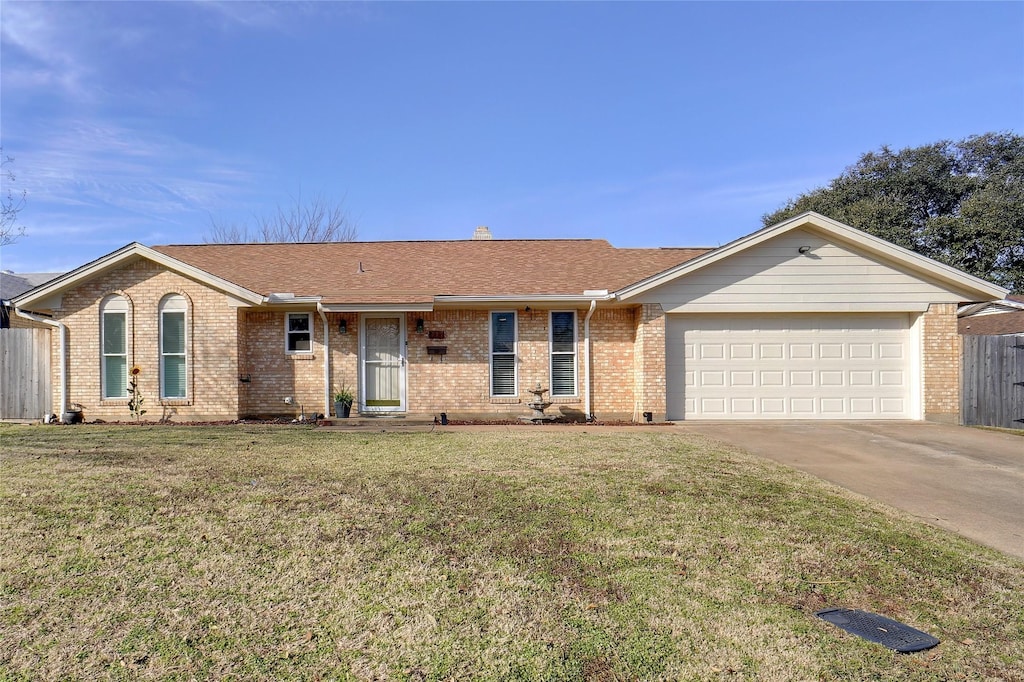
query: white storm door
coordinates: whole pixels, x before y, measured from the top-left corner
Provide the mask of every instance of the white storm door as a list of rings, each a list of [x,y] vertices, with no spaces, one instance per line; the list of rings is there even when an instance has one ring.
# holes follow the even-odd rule
[[[362,396],[358,400],[361,412],[405,412],[405,362],[404,345],[405,331],[404,316],[364,316],[362,320]]]

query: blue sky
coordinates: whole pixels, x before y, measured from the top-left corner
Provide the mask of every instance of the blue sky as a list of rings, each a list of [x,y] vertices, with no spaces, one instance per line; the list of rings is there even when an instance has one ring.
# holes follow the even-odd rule
[[[476,225],[489,225],[497,238],[604,238],[619,246],[715,246],[760,228],[760,218],[797,194],[828,182],[863,153],[885,145],[900,148],[987,132],[1024,130],[1024,2],[818,3],[280,3],[206,2],[34,3],[3,0],[0,59],[0,139],[28,201],[21,218],[28,235],[0,252],[3,268],[21,272],[69,270],[128,243],[202,243],[212,222],[239,223],[317,193],[344,204],[362,240],[468,239]]]

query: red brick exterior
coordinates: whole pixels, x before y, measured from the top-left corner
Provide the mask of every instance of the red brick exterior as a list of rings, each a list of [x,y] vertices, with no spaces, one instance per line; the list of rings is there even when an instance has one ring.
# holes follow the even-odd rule
[[[660,304],[644,304],[638,312],[635,359],[635,387],[636,403],[633,416],[634,420],[639,421],[643,418],[643,412],[651,412],[653,421],[663,421],[666,417],[666,348],[665,329],[666,319]]]
[[[120,294],[130,303],[128,362],[142,367],[139,386],[146,399],[146,420],[190,421],[258,416],[297,416],[301,407],[308,414],[325,411],[325,389],[332,393],[343,386],[357,393],[358,410],[360,315],[327,313],[330,355],[330,378],[324,386],[324,326],[320,314],[311,309],[313,353],[285,353],[285,314],[294,309],[254,309],[199,282],[177,274],[142,258],[89,280],[65,294],[53,318],[68,325],[68,400],[83,405],[87,420],[127,421],[130,417],[126,399],[110,400],[101,398],[100,304],[107,295]],[[511,419],[529,414],[530,388],[538,383],[550,389],[549,310],[517,310],[518,396],[490,396],[489,310],[443,310],[406,314],[406,411],[413,414],[447,413],[451,419]],[[596,310],[591,319],[591,412],[598,420],[640,419],[648,411],[656,422],[666,418],[665,314],[657,304]],[[923,315],[923,405],[926,418],[955,421],[959,418],[960,341],[954,304],[935,304]],[[159,399],[159,303],[166,294],[179,294],[188,300],[188,398],[182,400]],[[588,308],[577,309],[577,396],[555,398],[549,412],[580,420],[586,416],[584,323]],[[59,405],[59,334],[51,333],[53,405]],[[428,346],[446,346],[444,355],[428,354]],[[430,331],[443,332],[444,339],[430,339]],[[339,322],[346,320],[346,334],[339,333]],[[295,405],[285,405],[284,396],[292,396]],[[416,331],[421,318],[424,331]]]
[[[129,421],[128,399],[102,399],[101,394],[100,307],[104,297],[117,293],[129,301],[128,324],[128,364],[141,366],[138,384],[145,401],[145,420],[183,421],[236,418],[238,414],[238,358],[235,308],[231,299],[199,283],[169,271],[149,261],[140,259],[112,272],[96,277],[65,293],[60,310],[54,311],[54,318],[68,326],[68,402],[82,404],[86,420]],[[159,381],[159,303],[166,294],[180,294],[188,300],[187,322],[189,353],[188,374],[188,397],[183,400],[161,400]],[[59,357],[55,357],[52,366],[53,405],[59,405]],[[58,333],[50,336],[56,354],[59,347]]]
[[[958,332],[957,304],[932,304],[923,317],[923,347],[922,351],[924,416],[926,420],[958,423],[960,419],[960,377],[962,353],[962,340]]]

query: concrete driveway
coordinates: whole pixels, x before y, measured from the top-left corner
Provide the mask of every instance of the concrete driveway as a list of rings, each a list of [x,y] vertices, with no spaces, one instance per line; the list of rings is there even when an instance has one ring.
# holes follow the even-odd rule
[[[703,434],[811,474],[852,491],[906,511],[924,521],[945,528],[1024,560],[1024,437],[1007,433],[922,422],[718,422],[680,424],[680,430]]]

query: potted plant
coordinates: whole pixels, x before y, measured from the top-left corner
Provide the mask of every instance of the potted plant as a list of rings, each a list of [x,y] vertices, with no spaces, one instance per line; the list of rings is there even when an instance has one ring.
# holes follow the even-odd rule
[[[349,418],[351,409],[354,399],[354,395],[348,388],[343,385],[340,390],[337,390],[334,394],[334,407],[335,413],[338,418]]]

